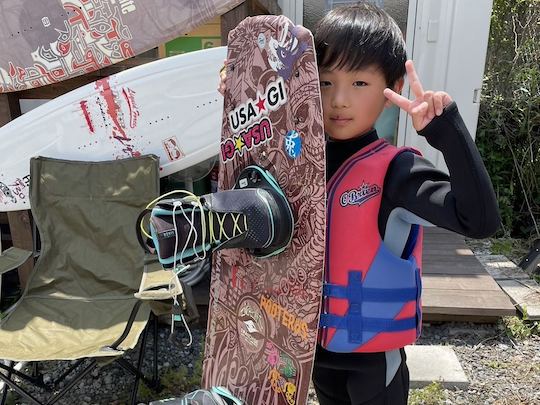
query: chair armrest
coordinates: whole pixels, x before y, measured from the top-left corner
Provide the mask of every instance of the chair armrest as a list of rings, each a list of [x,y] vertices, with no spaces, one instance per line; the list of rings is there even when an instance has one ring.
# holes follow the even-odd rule
[[[174,313],[174,306],[170,309],[164,310],[156,305],[159,300],[161,302],[173,300],[180,305],[181,311],[185,316],[185,322],[189,322],[198,319],[199,315],[192,291],[191,286],[174,275],[173,271],[163,269],[156,256],[147,257],[145,259],[144,270],[139,291],[133,295],[141,301],[153,301],[152,310],[157,314],[164,312],[165,314]]]
[[[0,254],[0,275],[15,269],[19,267],[23,264],[32,256],[32,252],[22,249],[14,247],[9,248]]]
[[[174,276],[172,271],[163,269],[156,256],[146,255],[144,262],[144,269],[139,291],[133,295],[138,299],[143,300],[166,300],[171,299],[182,292],[178,287],[174,281]]]

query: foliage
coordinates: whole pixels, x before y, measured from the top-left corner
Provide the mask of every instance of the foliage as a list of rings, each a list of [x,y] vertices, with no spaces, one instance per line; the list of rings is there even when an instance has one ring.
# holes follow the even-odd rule
[[[20,396],[12,391],[10,390],[7,395],[6,401],[6,405],[16,405],[20,403]]]
[[[157,394],[148,388],[144,383],[140,382],[138,394],[140,400],[147,401],[157,398],[164,398],[181,397],[186,393],[200,388],[202,376],[202,367],[204,351],[204,339],[199,343],[199,354],[193,365],[193,369],[190,373],[185,365],[175,368],[168,368],[163,371],[161,378],[161,391]],[[193,344],[198,344],[194,342]]]
[[[500,207],[504,234],[510,236],[527,238],[539,232],[540,218],[540,22],[540,0],[494,0],[482,101],[480,111],[477,136],[477,143],[484,159],[495,189]]]
[[[509,363],[501,361],[497,359],[495,360],[484,361],[483,363],[487,366],[493,369],[506,369],[511,366],[510,365]]]
[[[408,405],[441,405],[445,403],[446,399],[446,395],[441,383],[437,382],[432,382],[431,384],[421,389],[413,390],[410,391]]]
[[[528,338],[533,335],[540,335],[540,322],[536,321],[531,321],[527,319],[527,315],[526,312],[522,318],[514,316],[504,317],[502,320],[502,325],[508,336],[515,339],[519,340],[523,340]]]
[[[513,261],[517,263],[528,253],[531,242],[513,238],[505,237],[494,239],[491,240],[491,253],[497,255],[503,255]]]

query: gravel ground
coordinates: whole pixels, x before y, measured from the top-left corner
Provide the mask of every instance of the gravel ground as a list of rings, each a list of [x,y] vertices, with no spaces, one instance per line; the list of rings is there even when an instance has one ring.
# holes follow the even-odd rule
[[[443,344],[453,346],[462,366],[471,382],[468,390],[443,390],[447,400],[437,403],[466,405],[481,404],[540,404],[540,336],[534,336],[523,341],[511,340],[498,325],[481,325],[462,323],[446,323],[437,325],[425,325],[422,336],[418,343],[422,345]],[[158,394],[152,394],[146,389],[141,392],[147,400],[160,399],[180,394],[185,386],[179,380],[181,374],[177,370],[183,366],[189,375],[198,369],[197,359],[200,359],[203,330],[194,331],[194,344],[189,349],[181,343],[187,339],[187,335],[182,332],[177,335],[173,343],[169,342],[167,326],[161,326],[160,331],[160,375],[165,377],[163,382],[170,389]],[[124,404],[129,396],[129,386],[133,378],[116,365],[107,365],[98,372],[97,370],[80,382],[74,391],[59,402],[61,404]],[[47,380],[60,374],[70,363],[61,361],[60,366],[49,363],[44,365]],[[308,398],[308,405],[318,404],[313,390]],[[20,404],[25,402],[11,400],[12,404]]]
[[[446,404],[509,404],[540,404],[540,336],[534,336],[521,342],[508,338],[502,327],[495,325],[483,325],[456,323],[448,323],[437,325],[425,326],[418,344],[426,345],[431,344],[443,344],[452,346],[470,382],[469,390],[463,391],[444,390],[447,397]]]

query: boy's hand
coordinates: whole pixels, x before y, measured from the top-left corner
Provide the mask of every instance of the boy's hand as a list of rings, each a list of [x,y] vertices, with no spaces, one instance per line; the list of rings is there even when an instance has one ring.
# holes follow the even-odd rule
[[[226,67],[227,61],[225,58],[224,63],[224,64],[219,73],[220,78],[220,82],[217,90],[223,95],[224,95],[226,88],[225,79],[226,81]]]
[[[445,92],[441,91],[436,92],[430,91],[424,91],[421,83],[416,72],[412,61],[408,60],[405,65],[411,88],[416,98],[411,101],[388,88],[384,90],[384,94],[390,101],[404,110],[411,116],[413,125],[416,131],[422,130],[431,122],[434,117],[442,114],[444,108],[452,102],[452,98]]]

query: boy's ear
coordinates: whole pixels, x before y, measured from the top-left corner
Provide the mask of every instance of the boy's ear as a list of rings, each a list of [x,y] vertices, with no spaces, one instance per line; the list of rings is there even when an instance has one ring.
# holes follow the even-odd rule
[[[400,78],[400,79],[396,81],[396,82],[392,88],[393,91],[399,94],[401,94],[404,84],[404,78]],[[385,108],[388,107],[392,106],[394,104],[389,100],[387,99],[385,103]]]

